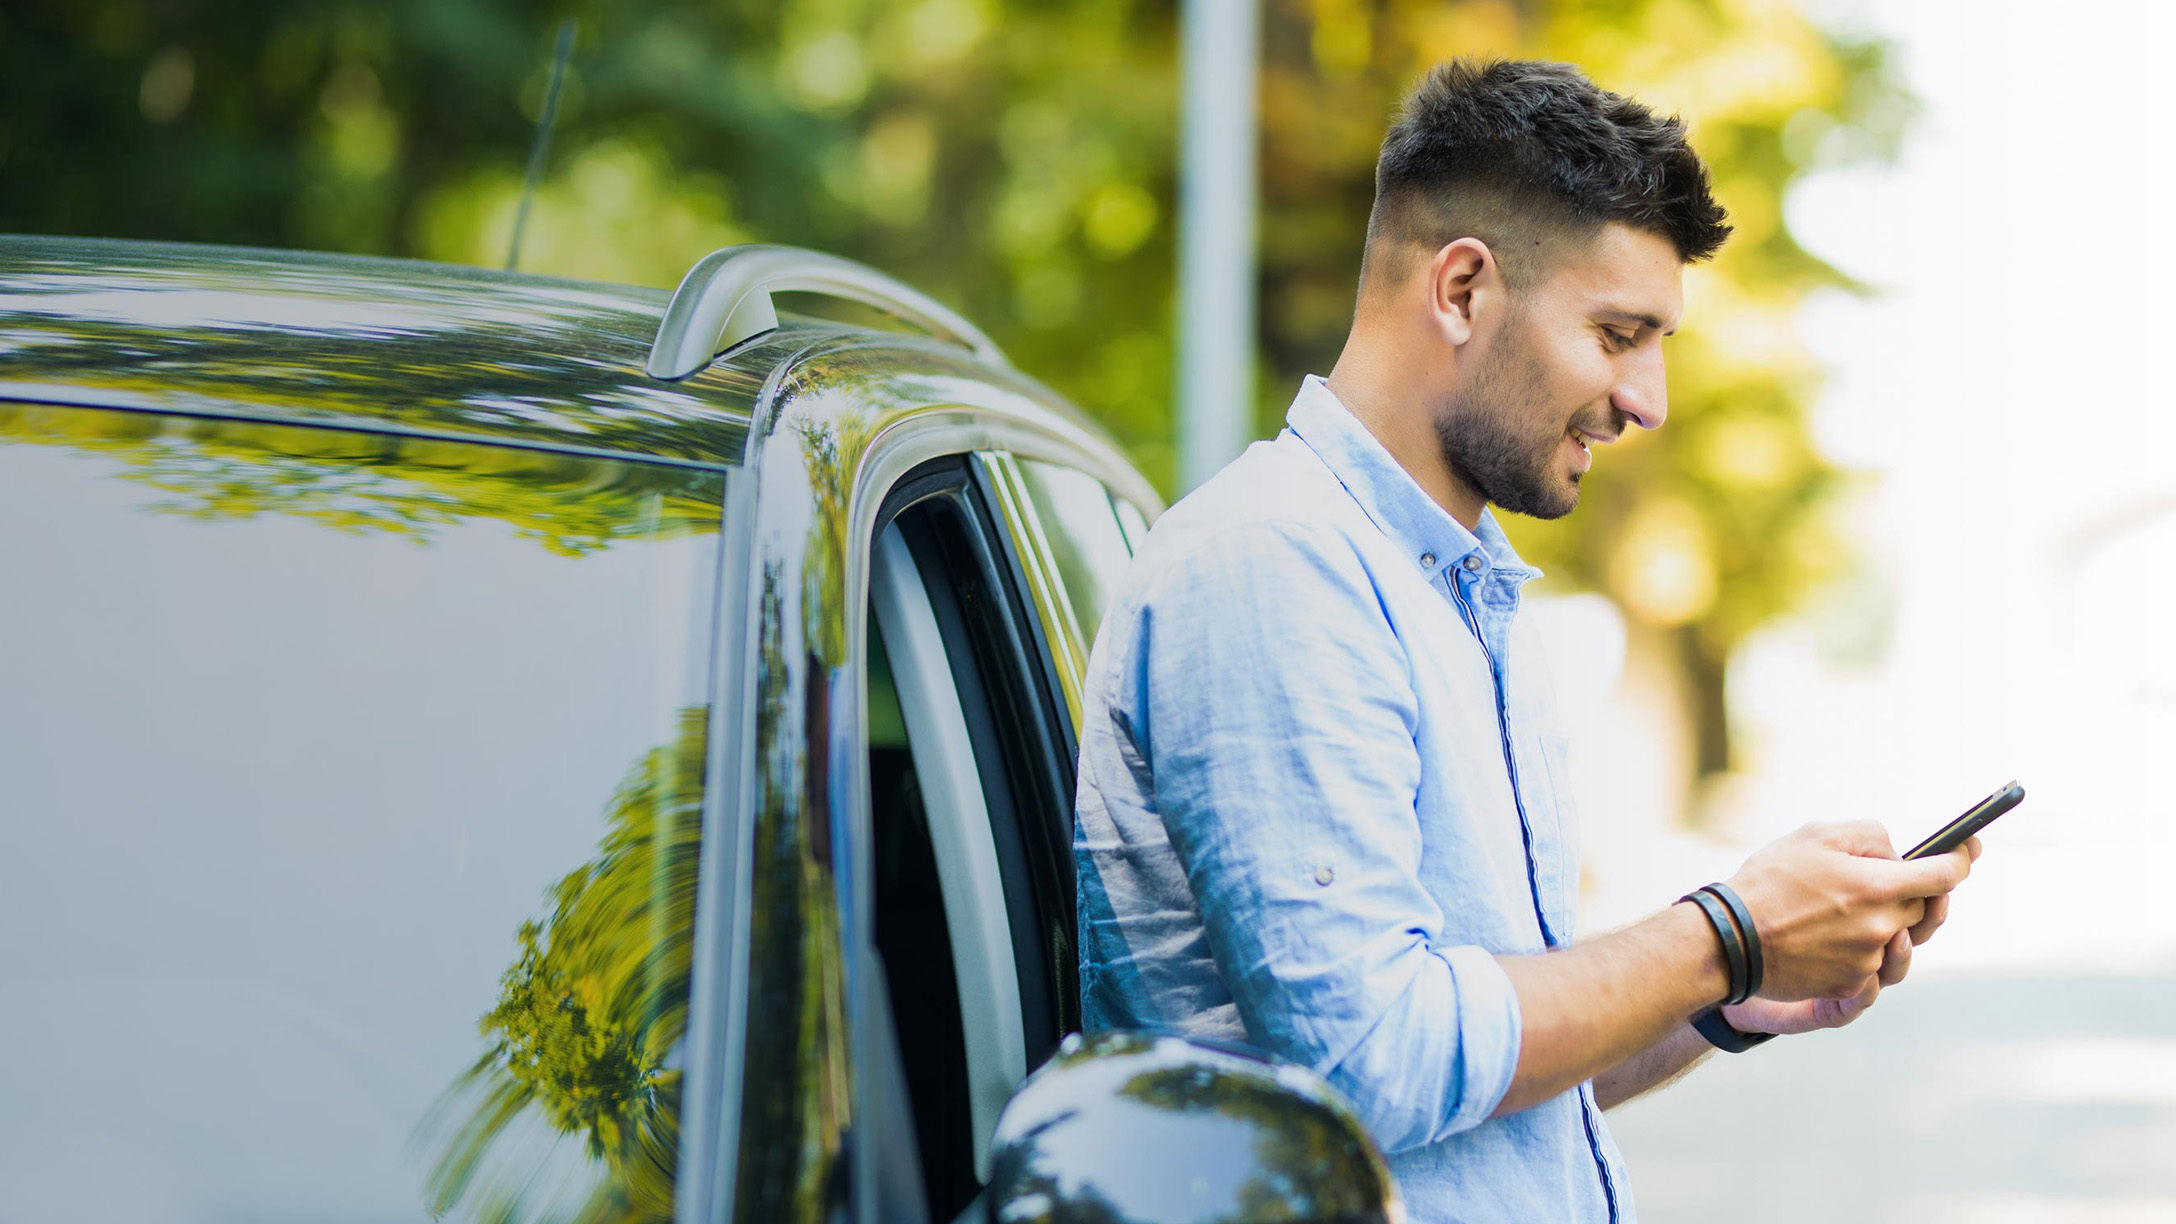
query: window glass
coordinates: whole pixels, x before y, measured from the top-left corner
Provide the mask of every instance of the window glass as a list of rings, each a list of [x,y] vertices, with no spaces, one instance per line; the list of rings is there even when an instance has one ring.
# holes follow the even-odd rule
[[[672,1219],[723,484],[718,472],[338,431],[0,403],[0,988],[10,1031],[0,1055],[0,1218],[19,1224],[66,1220],[667,1220]]]
[[[1092,644],[1104,611],[1133,554],[1105,487],[1093,477],[1073,469],[1025,458],[1017,460],[1022,483],[1034,508],[1065,589],[1065,595],[1080,630],[1082,645]]]

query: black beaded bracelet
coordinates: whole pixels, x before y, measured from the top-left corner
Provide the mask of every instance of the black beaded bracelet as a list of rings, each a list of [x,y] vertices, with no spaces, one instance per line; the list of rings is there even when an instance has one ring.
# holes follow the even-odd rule
[[[1728,989],[1723,1004],[1737,1003],[1747,996],[1743,993],[1749,982],[1749,963],[1732,915],[1724,903],[1704,889],[1699,889],[1679,899],[1695,903],[1708,919],[1722,945],[1728,976]]]

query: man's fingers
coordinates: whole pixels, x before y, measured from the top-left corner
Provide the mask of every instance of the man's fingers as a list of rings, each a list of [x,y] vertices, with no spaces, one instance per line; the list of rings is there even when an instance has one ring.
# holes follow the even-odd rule
[[[1908,929],[1912,944],[1924,944],[1946,920],[1950,899],[1949,893],[1926,899],[1924,912],[1920,919]]]
[[[1883,987],[1878,975],[1874,978],[1870,978],[1864,988],[1850,999],[1845,1001],[1847,1008],[1854,1010],[1862,1010],[1874,1003]]]
[[[1821,840],[1832,847],[1855,855],[1893,860],[1898,857],[1889,838],[1886,828],[1878,822],[1869,820],[1834,824],[1820,827]]]
[[[1979,837],[1975,835],[1966,839],[1965,845],[1970,855],[1971,861],[1975,863],[1983,851],[1983,846]]]
[[[1899,931],[1885,947],[1882,965],[1876,976],[1880,986],[1892,986],[1902,981],[1908,973],[1912,956],[1913,942],[1907,931]]]
[[[1896,898],[1937,896],[1953,890],[1969,875],[1971,867],[1970,853],[1963,845],[1942,855],[1881,865],[1879,871],[1886,895]]]
[[[1878,996],[1882,987],[1880,975],[1867,978],[1855,993],[1839,1001],[1839,1008],[1847,1017],[1871,1005]]]

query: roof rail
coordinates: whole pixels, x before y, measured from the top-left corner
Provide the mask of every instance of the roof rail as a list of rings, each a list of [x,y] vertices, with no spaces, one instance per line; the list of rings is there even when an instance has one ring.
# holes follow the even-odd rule
[[[902,318],[939,338],[967,347],[988,362],[1010,365],[996,343],[958,313],[876,270],[849,260],[799,248],[768,244],[748,244],[723,248],[701,259],[686,273],[668,305],[647,362],[650,376],[673,381],[696,373],[721,352],[743,340],[780,326],[770,298],[773,292],[810,292],[860,303]]]

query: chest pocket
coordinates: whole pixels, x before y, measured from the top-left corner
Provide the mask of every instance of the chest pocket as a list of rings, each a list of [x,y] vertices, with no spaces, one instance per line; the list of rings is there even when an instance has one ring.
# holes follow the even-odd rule
[[[1550,927],[1564,943],[1571,941],[1577,906],[1580,857],[1579,830],[1573,783],[1568,760],[1569,738],[1557,733],[1538,736],[1543,776],[1534,780],[1541,785],[1528,787],[1529,818],[1535,826],[1537,883]]]

